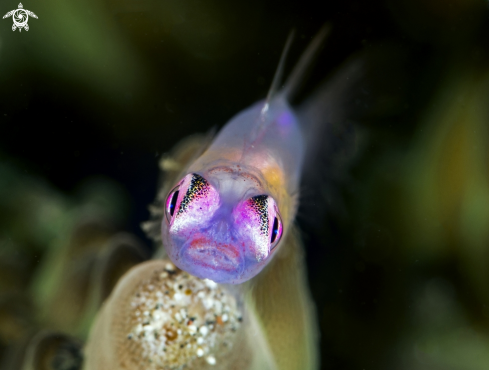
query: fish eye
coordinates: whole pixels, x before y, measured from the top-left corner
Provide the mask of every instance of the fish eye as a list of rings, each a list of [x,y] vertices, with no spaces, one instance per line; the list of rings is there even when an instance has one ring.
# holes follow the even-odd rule
[[[270,249],[271,250],[272,250],[276,247],[280,240],[282,236],[283,232],[283,227],[281,219],[279,214],[277,210],[276,213],[271,230]]]
[[[167,221],[170,222],[175,213],[178,198],[179,194],[180,185],[175,186],[170,192],[167,197],[166,202],[165,212]]]
[[[257,243],[262,245],[261,250],[265,250],[264,242],[266,245],[267,254],[273,250],[277,246],[281,239],[283,232],[283,226],[281,217],[275,200],[270,195],[259,195],[250,198],[247,200],[244,215],[251,214],[252,230],[255,230],[256,235],[260,241]]]

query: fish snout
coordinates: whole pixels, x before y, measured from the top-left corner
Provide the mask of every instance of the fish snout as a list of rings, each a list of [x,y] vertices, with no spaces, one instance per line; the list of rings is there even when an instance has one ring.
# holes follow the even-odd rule
[[[197,237],[188,241],[182,248],[179,261],[182,265],[181,268],[194,275],[200,278],[207,278],[219,283],[232,283],[238,279],[242,273],[244,261],[244,253],[235,243],[225,242],[221,242],[205,237]]]

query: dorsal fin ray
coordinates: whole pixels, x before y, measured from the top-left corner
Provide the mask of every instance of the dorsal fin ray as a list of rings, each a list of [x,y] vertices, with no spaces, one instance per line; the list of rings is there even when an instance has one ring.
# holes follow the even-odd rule
[[[324,25],[310,43],[296,65],[283,88],[281,88],[281,82],[285,66],[285,62],[295,34],[295,29],[290,32],[280,58],[279,63],[265,101],[262,108],[255,128],[250,135],[250,141],[245,143],[244,152],[262,135],[268,125],[267,114],[271,102],[278,93],[289,102],[291,98],[297,91],[301,87],[302,83],[316,58],[323,44],[325,39],[329,33],[330,25]]]
[[[280,89],[281,82],[286,59],[291,45],[294,37],[295,32],[293,29],[289,34],[284,48],[281,55],[278,66],[276,71],[266,98],[262,108],[258,119],[258,123],[254,131],[250,134],[251,140],[245,143],[244,150],[244,154],[249,148],[263,133],[267,126],[267,114],[270,103]]]
[[[281,55],[279,63],[266,98],[265,104],[268,104],[273,98],[276,94],[280,87],[281,82],[286,59],[295,34],[295,30],[292,30],[289,34],[284,48]]]
[[[320,30],[309,44],[292,71],[283,89],[283,94],[286,100],[290,102],[296,94],[305,80],[308,73],[312,68],[313,64],[317,57],[326,38],[330,34],[331,26],[328,24],[324,24]]]

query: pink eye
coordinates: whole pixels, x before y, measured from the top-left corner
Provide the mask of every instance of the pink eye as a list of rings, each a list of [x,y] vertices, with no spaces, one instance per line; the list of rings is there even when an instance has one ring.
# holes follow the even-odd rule
[[[251,198],[245,203],[247,206],[242,214],[249,216],[244,218],[246,219],[251,215],[251,223],[254,236],[261,254],[266,255],[276,247],[280,241],[283,231],[283,224],[276,204],[273,198],[267,195],[259,195]]]
[[[212,216],[219,203],[219,196],[216,190],[210,185],[208,181],[199,174],[193,173],[186,176],[181,180],[179,184],[172,189],[166,198],[165,209],[166,218],[169,223],[176,227],[175,221],[178,225],[189,224],[190,219],[200,222]]]
[[[167,197],[165,211],[166,217],[168,222],[170,222],[175,213],[179,194],[180,185],[177,185],[176,187],[172,189]]]

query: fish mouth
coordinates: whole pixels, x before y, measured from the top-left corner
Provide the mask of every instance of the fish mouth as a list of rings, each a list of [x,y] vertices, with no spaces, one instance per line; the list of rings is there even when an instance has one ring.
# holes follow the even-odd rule
[[[196,238],[186,243],[180,255],[180,260],[184,266],[183,269],[200,278],[207,278],[219,282],[228,282],[231,276],[236,278],[240,275],[242,268],[242,255],[239,249],[232,244],[218,243],[212,240],[205,238]]]

